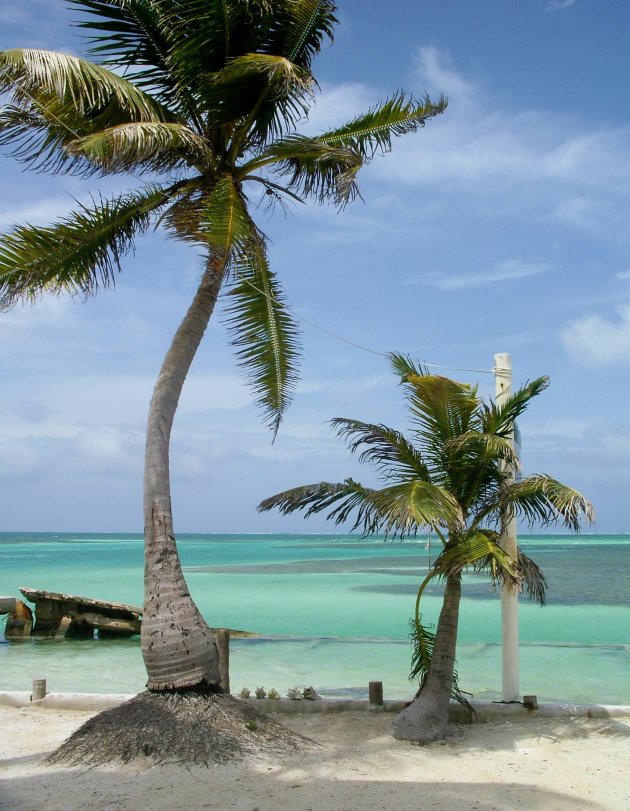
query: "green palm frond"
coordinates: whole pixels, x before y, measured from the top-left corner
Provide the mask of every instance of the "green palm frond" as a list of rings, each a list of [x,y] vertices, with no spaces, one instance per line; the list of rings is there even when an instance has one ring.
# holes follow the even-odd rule
[[[280,14],[271,36],[268,48],[270,52],[283,54],[293,63],[309,69],[313,58],[320,50],[325,36],[332,42],[334,26],[338,23],[334,15],[336,3],[331,0],[296,0],[295,2],[285,3],[280,10]]]
[[[525,520],[531,527],[537,524],[546,525],[560,522],[573,531],[578,532],[584,522],[591,524],[594,520],[594,510],[592,504],[579,492],[544,474],[539,474],[524,478],[499,492],[495,507],[505,519],[515,515]]]
[[[430,374],[428,369],[409,356],[396,352],[389,352],[388,357],[392,371],[404,382],[408,376],[421,376]]]
[[[547,582],[540,567],[518,547],[516,561],[511,560],[512,567],[508,570],[497,564],[496,556],[490,554],[486,557],[478,558],[472,566],[475,572],[488,572],[492,583],[501,587],[507,585],[512,588],[517,588],[519,592],[523,592],[530,599],[537,601],[541,606],[545,604]],[[495,531],[488,529],[481,529],[476,531],[485,534],[491,542],[498,546],[500,545],[501,536]]]
[[[426,121],[444,112],[448,103],[443,96],[434,104],[427,95],[419,101],[399,93],[354,119],[346,125],[319,135],[317,139],[323,144],[349,147],[360,155],[364,161],[369,161],[377,152],[384,153],[391,149],[392,137],[403,135],[410,132],[414,132],[425,125]]]
[[[286,183],[288,189],[304,197],[312,197],[321,203],[332,198],[340,207],[357,196],[356,176],[363,164],[361,157],[351,149],[340,145],[336,146],[320,143],[317,139],[297,135],[293,135],[276,141],[242,168],[243,175],[252,173],[270,164],[274,171],[289,177]]]
[[[494,578],[498,578],[498,571],[503,581],[509,583],[515,588],[519,588],[520,584],[519,570],[515,562],[499,545],[499,536],[495,531],[481,529],[470,531],[458,536],[456,542],[449,542],[433,564],[433,570],[437,576],[443,578],[461,573],[465,568],[472,568],[476,570],[490,570]]]
[[[479,421],[478,412],[480,405],[476,388],[442,376],[430,374],[422,365],[416,363],[410,358],[399,353],[390,353],[389,358],[394,372],[400,376],[413,420],[417,427],[417,434],[433,457],[439,457],[438,461],[443,461],[443,452],[447,443],[457,440],[470,429],[474,430]]]
[[[348,478],[343,484],[322,483],[295,488],[265,499],[259,506],[259,510],[279,509],[284,515],[299,510],[306,510],[305,518],[333,507],[326,517],[339,525],[353,516],[354,522],[352,530],[360,528],[364,534],[382,533],[387,537],[404,537],[415,534],[420,527],[453,523],[461,520],[461,514],[454,499],[442,489],[427,482],[413,481],[376,490],[366,488]]]
[[[388,536],[403,538],[415,534],[419,528],[460,524],[463,519],[461,509],[455,498],[443,488],[426,481],[412,480],[375,490],[368,496],[369,505],[378,519],[379,531]]]
[[[412,650],[411,669],[409,675],[409,681],[419,681],[421,690],[426,678],[433,655],[435,640],[435,633],[431,629],[435,626],[422,623],[422,615],[418,614],[417,618],[409,620],[410,628],[410,634],[412,645]]]
[[[365,447],[358,457],[359,463],[367,462],[375,465],[377,470],[388,478],[394,478],[402,480],[417,479],[430,481],[430,473],[421,455],[401,433],[381,424],[377,425],[344,418],[335,418],[330,422],[339,437],[346,440],[351,453],[357,452],[360,448]]]
[[[229,293],[229,303],[226,309],[229,329],[233,337],[232,344],[236,349],[239,363],[246,373],[257,400],[275,437],[282,418],[289,406],[298,375],[299,331],[287,308],[277,279],[270,269],[263,253],[254,261],[239,262],[236,281]]]
[[[182,4],[165,3],[160,0],[67,0],[87,15],[79,21],[78,26],[88,32],[88,40],[91,44],[90,52],[102,64],[127,70],[132,66],[134,85],[149,92],[162,104],[172,110],[177,109],[188,118],[195,121],[195,104],[184,79],[178,77],[172,66],[173,28],[166,23],[165,14]]]
[[[416,618],[409,621],[412,648],[411,669],[408,677],[410,682],[419,682],[418,694],[422,690],[433,655],[435,640],[434,626],[422,623],[422,617],[420,613]],[[470,705],[459,685],[459,674],[455,668],[453,674],[453,682],[451,690],[451,698],[456,701],[466,706]]]
[[[8,105],[0,109],[0,146],[11,146],[10,154],[19,161],[38,171],[48,171],[54,174],[62,171],[69,174],[77,174],[85,176],[93,175],[98,169],[85,160],[84,156],[70,155],[66,150],[66,145],[85,129],[84,119],[78,116],[65,105],[60,105],[56,100],[48,99],[45,104],[15,105]]]
[[[83,157],[107,172],[136,171],[159,171],[173,170],[179,166],[195,164],[208,165],[212,160],[212,152],[207,140],[182,124],[161,122],[132,122],[105,129],[70,142],[66,148],[70,155]]]
[[[311,92],[313,81],[310,72],[292,62],[285,57],[274,54],[249,53],[229,59],[223,68],[212,75],[211,86],[215,90],[214,97],[228,108],[224,111],[217,108],[217,113],[224,120],[232,120],[240,115],[243,110],[247,113],[251,108],[251,103],[259,98],[259,90],[264,89],[266,100],[275,100],[291,96],[298,98]]]
[[[482,415],[483,429],[485,433],[506,437],[513,431],[515,422],[527,408],[532,398],[543,392],[549,386],[549,377],[543,376],[528,383],[508,398],[500,405],[493,403],[483,406]]]
[[[245,144],[262,144],[280,137],[286,130],[294,127],[308,112],[308,101],[312,96],[313,78],[307,70],[292,63],[284,57],[273,54],[249,53],[230,59],[222,70],[214,74],[204,89],[204,105],[213,119],[224,124],[233,123],[232,144],[232,153],[235,157],[244,150]]]
[[[223,175],[208,191],[203,191],[199,201],[199,233],[189,236],[207,244],[216,255],[226,257],[227,261],[259,261],[264,253],[264,239],[247,211],[247,204],[238,185],[230,175]]]
[[[547,586],[547,581],[541,568],[518,547],[517,552],[517,569],[522,591],[524,591],[527,597],[538,602],[541,606],[545,605]]]
[[[342,483],[333,483],[323,482],[301,486],[281,492],[262,501],[257,508],[260,512],[278,509],[284,515],[299,511],[305,511],[304,518],[331,509],[326,518],[334,520],[336,524],[343,524],[355,511],[357,515],[353,529],[363,526],[364,534],[377,531],[378,519],[367,500],[375,492],[348,478]]]
[[[519,459],[512,446],[510,439],[502,435],[483,433],[478,430],[470,430],[448,440],[444,444],[446,452],[455,455],[459,455],[480,461],[486,460],[502,461],[518,469],[520,465]]]
[[[476,388],[441,376],[426,374],[407,374],[403,380],[413,428],[412,434],[435,479],[448,488],[467,510],[471,499],[470,476],[471,470],[479,460],[471,457],[465,452],[458,452],[448,443],[475,428],[478,421],[478,401]],[[477,473],[485,476],[487,471],[478,469]]]
[[[278,12],[278,5],[285,6],[271,0],[180,0],[176,3],[163,1],[158,3],[161,27],[168,37],[166,60],[170,73],[177,78],[177,82],[191,87],[196,98],[203,99],[206,77],[221,70],[229,59],[248,53],[267,52],[264,47],[269,38],[272,24]]]
[[[114,105],[127,114],[129,120],[146,121],[165,121],[166,110],[150,96],[124,78],[87,60],[58,52],[30,49],[12,49],[0,53],[0,90],[12,94],[15,105],[31,104],[38,94],[54,97],[63,104],[71,104],[77,112],[84,115],[101,111],[109,105]]]
[[[51,226],[18,226],[0,238],[0,309],[7,309],[21,301],[34,301],[46,292],[56,294],[66,292],[88,296],[93,294],[101,287],[108,287],[114,282],[115,270],[119,268],[119,258],[133,248],[135,236],[149,228],[151,214],[167,202],[169,190],[153,187],[140,193],[125,194],[113,199],[96,201],[90,206],[84,205]]]

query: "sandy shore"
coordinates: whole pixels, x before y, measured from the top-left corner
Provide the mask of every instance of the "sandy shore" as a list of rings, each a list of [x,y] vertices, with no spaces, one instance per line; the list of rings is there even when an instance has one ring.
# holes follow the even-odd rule
[[[332,715],[282,716],[283,723],[317,741],[321,747],[306,755],[294,756],[281,763],[270,761],[221,767],[185,769],[185,765],[153,768],[141,763],[125,767],[84,770],[41,766],[42,758],[92,714],[65,710],[0,707],[0,808],[6,811],[159,811],[208,809],[250,811],[400,811],[404,809],[499,810],[579,811],[586,808],[625,811],[630,807],[630,719],[530,719],[521,721],[499,720],[463,728],[459,735],[445,743],[421,748],[393,740],[389,734],[391,715],[351,712]]]

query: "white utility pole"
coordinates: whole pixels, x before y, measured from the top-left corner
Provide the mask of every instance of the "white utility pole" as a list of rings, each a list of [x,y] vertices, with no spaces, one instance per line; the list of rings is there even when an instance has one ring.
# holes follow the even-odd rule
[[[518,612],[518,593],[512,586],[506,584],[502,587],[501,596],[502,628],[502,701],[516,701],[519,696],[519,635]],[[510,353],[499,353],[494,355],[494,368],[496,401],[499,406],[512,394],[512,369]],[[501,539],[500,544],[503,550],[507,552],[513,560],[517,561],[517,543],[516,520],[513,516],[501,526]],[[509,479],[514,480],[515,472],[512,465],[504,467]],[[513,432],[510,439],[514,448],[514,437]]]

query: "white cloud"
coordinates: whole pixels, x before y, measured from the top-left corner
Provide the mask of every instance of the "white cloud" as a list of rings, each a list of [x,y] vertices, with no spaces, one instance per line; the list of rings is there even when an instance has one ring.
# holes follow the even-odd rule
[[[553,12],[565,9],[570,7],[575,4],[576,0],[548,0],[547,6],[545,8],[545,12]]]
[[[22,224],[26,223],[35,224],[49,224],[69,211],[74,201],[68,196],[63,197],[52,197],[18,207],[0,209],[0,226],[4,229],[17,223]]]
[[[598,314],[593,314],[570,322],[560,333],[560,337],[569,355],[578,362],[589,365],[620,363],[626,364],[630,363],[630,305],[622,305],[618,308],[618,320],[609,320]]]
[[[406,280],[403,284],[407,285],[416,284],[426,284],[445,291],[496,284],[498,282],[511,281],[546,272],[550,269],[550,265],[543,263],[528,263],[518,259],[510,259],[496,264],[484,270],[455,275],[441,275],[429,273],[425,275]]]
[[[417,81],[422,82],[433,99],[438,98],[440,94],[445,95],[453,106],[457,109],[479,99],[480,89],[471,82],[465,79],[456,69],[450,58],[434,46],[422,46],[417,52],[415,64]]]
[[[308,134],[312,134],[341,126],[364,112],[380,100],[374,90],[367,85],[360,83],[352,83],[336,85],[331,85],[323,83],[322,92],[316,96],[307,121],[300,127],[300,131]]]
[[[615,274],[614,279],[617,281],[630,281],[630,270],[621,272]]]
[[[449,97],[449,105],[445,113],[430,121],[419,134],[400,139],[385,160],[375,160],[362,177],[362,184],[371,181],[370,200],[377,182],[389,184],[401,199],[411,189],[422,201],[428,196],[424,187],[430,187],[431,200],[467,201],[468,206],[479,204],[479,211],[490,217],[510,212],[537,222],[553,220],[573,229],[605,233],[627,207],[626,199],[630,185],[630,126],[615,126],[604,123],[585,124],[583,118],[547,110],[498,107],[480,83],[462,75],[446,54],[431,46],[424,46],[418,52],[412,88],[417,96],[428,90],[434,98],[442,91]],[[354,113],[373,102],[373,95],[363,85],[346,85],[339,88],[325,88],[320,104],[338,122],[348,116],[343,115],[345,106]]]

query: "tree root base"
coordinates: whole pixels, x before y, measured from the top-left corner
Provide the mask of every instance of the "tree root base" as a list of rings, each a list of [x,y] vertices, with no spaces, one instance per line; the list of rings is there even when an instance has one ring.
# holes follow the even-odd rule
[[[204,689],[164,692],[143,692],[124,704],[96,715],[84,724],[47,759],[47,763],[96,766],[114,763],[128,763],[137,759],[149,760],[154,764],[175,763],[206,766],[243,760],[253,757],[274,755],[280,756],[313,747],[313,742],[284,727],[247,704],[229,695]]]

